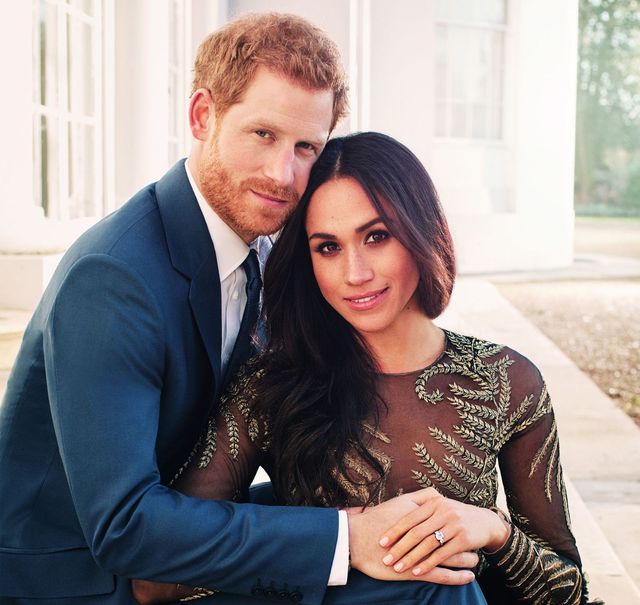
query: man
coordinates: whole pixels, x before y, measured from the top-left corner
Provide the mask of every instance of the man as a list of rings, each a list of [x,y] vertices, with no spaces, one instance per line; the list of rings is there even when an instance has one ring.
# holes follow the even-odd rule
[[[271,507],[196,500],[166,487],[188,455],[232,370],[250,354],[249,330],[241,321],[250,296],[245,289],[250,244],[257,236],[277,231],[302,195],[312,165],[346,106],[346,86],[335,45],[319,30],[296,16],[262,15],[237,20],[205,40],[198,52],[189,115],[194,147],[187,162],[182,161],[79,239],[64,257],[28,327],[7,388],[0,419],[0,601],[7,604],[28,603],[133,603],[129,577],[211,588],[246,596],[272,586],[282,597],[317,605],[329,583],[346,582],[349,538],[354,559],[367,573],[386,572],[372,543],[379,534],[411,507],[406,499],[347,524],[346,515],[333,510]]]

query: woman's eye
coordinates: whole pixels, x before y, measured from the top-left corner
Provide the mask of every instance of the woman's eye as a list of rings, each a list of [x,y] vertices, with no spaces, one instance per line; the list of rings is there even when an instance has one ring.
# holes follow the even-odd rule
[[[339,249],[338,245],[334,242],[325,242],[320,244],[316,247],[316,251],[324,255],[329,255],[334,253],[338,251]]]
[[[384,241],[389,238],[389,234],[387,231],[379,230],[370,233],[367,238],[365,243],[371,243],[376,244]]]

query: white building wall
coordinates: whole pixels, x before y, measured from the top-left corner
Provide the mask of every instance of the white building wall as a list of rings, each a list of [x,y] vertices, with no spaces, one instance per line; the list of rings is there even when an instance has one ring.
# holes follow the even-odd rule
[[[300,14],[323,28],[338,44],[349,72],[352,115],[338,128],[337,133],[370,129],[388,133],[408,145],[425,164],[438,188],[455,236],[461,272],[534,269],[566,265],[571,262],[573,222],[573,172],[578,0],[509,0],[506,51],[504,137],[496,142],[444,139],[434,136],[435,0],[404,0],[400,3],[377,0],[188,0],[191,36],[187,35],[187,62],[190,66],[199,40],[231,16],[249,11],[275,10]],[[104,94],[103,107],[105,117],[104,168],[107,211],[119,206],[142,186],[160,177],[171,163],[168,157],[168,0],[105,0]],[[33,199],[32,134],[32,2],[15,2],[0,6],[0,66],[8,92],[0,98],[0,126],[4,135],[0,150],[0,272],[12,262],[6,252],[59,252],[84,225],[57,224],[43,218]],[[49,261],[41,263],[35,274],[34,285],[47,280]],[[7,291],[0,282],[0,307]],[[188,93],[185,89],[185,120]]]
[[[402,4],[379,0],[334,1],[319,3],[308,0],[239,0],[229,3],[232,15],[248,11],[273,10],[298,13],[324,28],[340,46],[346,66],[351,66],[351,104],[356,110],[354,118],[341,131],[371,129],[390,134],[410,147],[427,167],[439,192],[455,237],[460,271],[464,273],[551,268],[569,264],[572,259],[573,216],[573,174],[578,8],[578,1],[512,0],[508,2],[503,130],[500,141],[445,139],[434,136],[435,0],[403,0]],[[357,67],[353,68],[355,52]]]

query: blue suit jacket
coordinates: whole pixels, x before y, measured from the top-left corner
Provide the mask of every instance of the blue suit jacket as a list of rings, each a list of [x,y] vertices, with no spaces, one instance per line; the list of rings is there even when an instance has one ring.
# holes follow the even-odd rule
[[[323,599],[337,536],[337,512],[326,509],[270,507],[199,500],[184,496],[164,486],[188,455],[221,391],[220,285],[214,248],[181,160],[163,179],[138,193],[128,203],[83,235],[64,256],[28,327],[0,409],[0,596],[26,599],[81,597],[73,603],[131,603],[132,599],[127,578],[141,578],[215,588],[245,596],[258,583],[301,593],[304,603],[317,604]],[[239,343],[242,357],[249,352],[249,343]]]

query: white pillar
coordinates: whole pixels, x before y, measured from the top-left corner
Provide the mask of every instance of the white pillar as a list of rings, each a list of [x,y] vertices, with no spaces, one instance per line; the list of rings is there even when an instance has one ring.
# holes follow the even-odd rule
[[[115,150],[115,189],[116,205],[120,205],[146,184],[159,179],[168,168],[168,148],[167,125],[169,121],[168,87],[169,83],[168,62],[168,25],[169,13],[167,0],[116,0],[115,29],[116,36],[115,49]]]
[[[0,71],[2,75],[4,92],[0,97],[0,130],[2,137],[0,148],[0,253],[12,231],[28,228],[28,217],[38,213],[33,198],[32,118],[33,94],[32,2],[13,2],[0,4]],[[26,220],[24,225],[20,217]]]

